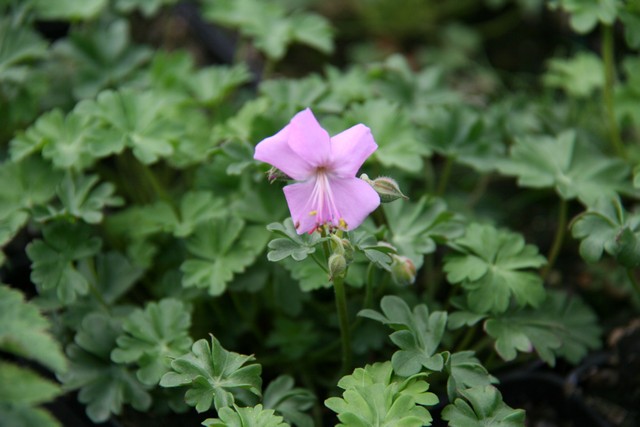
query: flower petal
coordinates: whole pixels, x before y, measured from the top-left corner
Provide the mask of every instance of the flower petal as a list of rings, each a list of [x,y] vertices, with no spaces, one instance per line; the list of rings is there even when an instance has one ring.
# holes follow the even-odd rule
[[[283,188],[292,219],[298,234],[302,234],[313,231],[317,225],[316,216],[311,213],[315,209],[311,206],[312,202],[312,196],[315,184],[315,180],[310,180],[306,182],[292,184],[288,185]]]
[[[364,162],[378,147],[368,127],[362,124],[358,124],[336,135],[331,138],[331,149],[332,153],[331,168],[332,172],[343,178],[350,177],[354,177]]]
[[[370,185],[358,178],[343,179],[335,178],[330,181],[331,190],[333,194],[333,199],[342,219],[346,224],[346,229],[351,230],[359,226],[369,214],[377,208],[380,204],[380,198]]]
[[[327,131],[322,128],[309,108],[307,108],[294,116],[289,124],[290,132],[288,142],[291,149],[300,157],[316,168],[328,164],[331,157],[331,139]]]
[[[270,164],[283,172],[290,177],[297,180],[305,180],[313,173],[314,169],[308,162],[296,154],[291,148],[288,143],[291,132],[291,125],[289,124],[276,134],[261,141],[255,148],[254,158],[263,162]]]

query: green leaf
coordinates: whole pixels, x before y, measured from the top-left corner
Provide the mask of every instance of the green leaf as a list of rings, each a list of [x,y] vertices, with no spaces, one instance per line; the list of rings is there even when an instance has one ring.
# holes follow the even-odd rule
[[[283,223],[272,223],[267,226],[267,230],[274,232],[285,237],[272,239],[268,244],[269,250],[267,257],[269,261],[276,262],[289,257],[296,261],[301,261],[307,258],[307,256],[315,252],[315,246],[322,241],[318,233],[298,235],[291,218],[286,218]]]
[[[581,256],[588,262],[597,262],[605,252],[611,255],[622,265],[628,268],[634,268],[640,264],[640,254],[638,246],[640,241],[640,214],[636,213],[630,214],[625,211],[619,198],[617,197],[612,199],[600,198],[595,204],[580,215],[572,224],[572,236],[581,240],[579,251]]]
[[[309,320],[303,319],[290,319],[283,316],[277,316],[273,322],[272,330],[265,341],[265,345],[270,348],[276,349],[279,354],[281,359],[285,360],[296,361],[301,360],[310,353],[320,340],[320,335],[315,328],[315,324]],[[266,407],[273,408],[273,406],[266,405],[266,401],[263,401]]]
[[[277,61],[283,58],[289,45],[295,42],[305,44],[327,53],[331,52],[333,48],[330,25],[325,18],[315,14],[299,12],[290,16],[284,7],[277,3],[267,3],[256,0],[224,0],[220,1],[204,1],[204,14],[206,18],[221,25],[237,29],[240,33],[253,39],[256,48],[263,52],[271,61]]]
[[[523,187],[538,188],[554,188],[561,198],[568,200],[577,198],[586,205],[594,203],[597,198],[603,196],[614,197],[617,191],[624,189],[628,180],[629,168],[620,160],[607,157],[596,151],[584,140],[578,141],[574,131],[565,131],[556,137],[542,136],[533,136],[518,138],[511,149],[510,160],[499,166],[500,172],[518,177],[518,184]]]
[[[183,303],[174,299],[167,298],[155,303],[149,303],[144,310],[137,309],[127,317],[122,325],[125,333],[117,338],[118,347],[111,352],[111,359],[117,363],[130,363],[135,362],[140,367],[136,373],[139,380],[145,385],[156,385],[164,374],[170,370],[170,361],[188,351],[193,342],[187,333],[191,323],[189,312]]]
[[[597,349],[600,345],[599,335],[601,331],[595,315],[589,307],[578,297],[555,291],[549,292],[546,300],[535,310],[529,308],[507,312],[503,314],[486,320],[484,326],[485,331],[496,340],[495,349],[503,359],[509,361],[515,358],[518,351],[525,352],[531,352],[534,348],[542,360],[554,367],[556,357],[563,357],[572,363],[577,363],[587,354],[590,349]]]
[[[91,19],[97,17],[100,12],[104,9],[107,4],[107,0],[85,0],[79,4],[74,0],[57,0],[54,2],[47,0],[31,0],[34,9],[39,18],[45,20],[74,20]]]
[[[89,285],[86,278],[76,269],[74,262],[95,255],[101,247],[101,240],[97,237],[91,235],[90,230],[79,224],[74,225],[62,222],[54,222],[46,226],[43,230],[44,239],[32,242],[26,248],[27,254],[32,262],[32,269],[31,278],[41,291],[55,290],[58,298],[62,303],[67,304],[74,302],[78,295],[84,295],[88,293]]]
[[[177,2],[177,0],[116,0],[115,5],[117,10],[124,13],[129,13],[136,9],[142,12],[143,16],[147,17],[151,17],[157,14],[158,12],[163,6],[173,4]]]
[[[599,23],[610,25],[615,21],[618,11],[618,0],[553,0],[549,2],[552,7],[561,7],[570,14],[570,23],[572,28],[579,33],[588,33]]]
[[[12,427],[30,427],[34,426],[43,427],[63,427],[51,414],[42,409],[24,405],[9,405],[0,403],[0,420],[2,420],[3,426]]]
[[[189,90],[202,105],[213,106],[218,104],[230,93],[241,85],[250,81],[252,77],[246,65],[242,63],[231,67],[219,66],[203,68],[196,73],[186,82]]]
[[[114,20],[100,26],[81,27],[54,45],[53,52],[63,66],[73,69],[75,73],[71,89],[76,99],[93,98],[100,90],[116,86],[127,79],[142,65],[151,57],[151,50],[145,47],[133,45],[130,40],[129,26],[126,20]],[[63,0],[70,3],[75,7],[75,0]],[[101,0],[90,0],[86,4],[93,2]],[[37,0],[50,3],[49,0]]]
[[[261,365],[250,363],[255,360],[253,356],[247,356],[228,351],[222,347],[216,338],[211,336],[211,347],[206,339],[201,339],[194,343],[190,352],[174,360],[171,364],[173,371],[164,374],[160,382],[161,387],[168,387],[187,386],[188,390],[185,396],[187,404],[194,406],[199,413],[209,410],[213,401],[216,410],[220,412],[222,408],[234,405],[236,398],[240,399],[239,395],[233,395],[239,389],[243,389],[257,396],[261,396]]]
[[[465,236],[455,240],[452,245],[459,253],[449,255],[445,260],[444,270],[450,283],[455,284],[460,283],[465,290],[469,307],[477,313],[504,312],[509,307],[511,296],[515,297],[518,306],[530,305],[536,307],[541,303],[545,296],[542,278],[536,273],[524,270],[540,267],[546,263],[545,258],[539,254],[535,246],[526,244],[522,235],[505,230],[498,230],[491,226],[473,223],[468,226]]]
[[[67,390],[80,389],[77,400],[86,405],[86,413],[93,422],[97,423],[106,421],[113,414],[121,414],[123,404],[128,403],[138,410],[143,411],[147,410],[151,404],[152,399],[145,386],[138,381],[133,373],[124,366],[113,364],[109,355],[116,345],[116,339],[121,333],[120,322],[101,313],[91,313],[83,319],[74,340],[66,349],[70,362],[70,369],[63,375],[58,376]]]
[[[570,96],[577,98],[587,98],[591,96],[598,90],[602,89],[604,85],[604,68],[601,58],[594,54],[589,52],[580,52],[570,59],[556,58],[549,60],[548,65],[548,70],[543,76],[543,81],[545,86],[564,90]]]
[[[35,124],[24,133],[19,135],[11,141],[11,152],[13,160],[18,160],[35,151],[42,150],[42,156],[52,162],[58,169],[71,169],[77,171],[83,170],[93,165],[98,157],[103,157],[94,149],[95,141],[95,135],[97,130],[96,123],[88,117],[72,112],[65,117],[61,110],[55,109],[39,117]]]
[[[394,376],[390,362],[383,362],[355,369],[352,375],[344,376],[337,385],[344,390],[342,397],[333,397],[325,400],[325,406],[338,414],[338,418],[341,422],[337,427],[389,427],[393,426],[420,427],[431,424],[432,418],[426,407],[439,403],[436,394],[428,392],[429,384],[423,380],[425,374],[415,375],[405,379]]]
[[[276,415],[273,409],[263,409],[263,405],[259,404],[254,407],[248,407],[240,408],[235,405],[233,409],[229,407],[225,407],[218,411],[219,418],[212,418],[205,420],[202,424],[209,427],[289,427],[289,424],[284,423],[282,417]]]
[[[25,225],[29,218],[28,210],[40,204],[46,203],[54,194],[56,186],[61,177],[58,173],[53,171],[48,163],[39,158],[34,156],[18,162],[5,162],[0,165],[0,182],[6,182],[12,184],[0,186],[0,246],[10,241],[17,232]]]
[[[109,128],[109,138],[119,143],[110,149],[117,153],[125,146],[130,147],[137,158],[144,164],[150,164],[156,162],[159,158],[170,156],[173,152],[172,140],[180,136],[168,117],[173,107],[171,98],[156,92],[138,92],[128,89],[124,89],[118,92],[110,91],[101,92],[95,101],[85,101],[77,107],[79,113],[98,118],[104,122]]]
[[[461,392],[469,388],[487,386],[498,381],[495,377],[491,376],[485,367],[479,361],[475,356],[474,351],[462,351],[454,353],[444,352],[445,364],[445,369],[449,376],[447,383],[447,391],[450,402],[456,398],[462,396]]]
[[[8,17],[4,17],[0,22],[0,82],[15,80],[12,77],[23,63],[43,58],[46,54],[47,50],[47,44],[38,34],[26,25],[21,25]]]
[[[386,167],[396,167],[408,172],[415,173],[422,171],[423,167],[422,157],[428,156],[430,152],[426,145],[420,143],[409,120],[407,112],[397,105],[384,100],[371,100],[355,105],[347,112],[348,124],[366,123],[371,129],[373,136],[379,147],[371,157]]]
[[[24,301],[24,296],[19,292],[4,285],[0,285],[0,347],[3,351],[34,360],[57,372],[65,371],[66,361],[57,341],[48,333],[49,323],[34,304]]]
[[[361,310],[357,315],[378,321],[395,330],[390,336],[391,341],[401,349],[392,356],[393,369],[399,375],[407,377],[418,373],[424,368],[433,371],[439,371],[443,369],[444,361],[441,354],[435,354],[443,335],[447,320],[447,312],[439,311],[429,314],[427,306],[423,304],[417,305],[412,312],[406,302],[397,296],[384,296],[381,301],[382,313],[369,309]]]
[[[46,210],[37,211],[37,219],[41,221],[69,216],[78,218],[90,224],[96,224],[102,222],[103,216],[102,210],[106,207],[119,206],[123,204],[123,199],[113,194],[115,190],[115,186],[110,183],[101,183],[97,187],[96,185],[99,181],[99,177],[95,175],[87,176],[81,175],[75,178],[68,174],[58,186],[57,193],[62,205],[60,208],[52,205],[47,206]]]
[[[314,427],[313,420],[310,415],[303,413],[312,407],[316,399],[313,393],[308,390],[300,388],[294,388],[294,381],[292,377],[288,375],[281,375],[269,383],[264,393],[262,401],[265,408],[272,409],[282,416],[288,422],[297,427]]]
[[[505,151],[499,135],[495,132],[491,132],[489,127],[478,113],[467,108],[431,108],[426,116],[429,121],[418,123],[426,128],[426,141],[429,148],[445,157],[450,158],[469,166],[481,172],[486,172],[495,169],[495,159],[504,157]]]
[[[270,103],[283,112],[284,117],[289,117],[307,106],[316,104],[328,91],[327,85],[325,81],[317,75],[314,74],[300,79],[277,79],[267,80],[262,83],[259,88],[259,93],[267,97]]]
[[[424,254],[433,253],[436,249],[436,243],[444,243],[461,235],[463,230],[461,218],[448,210],[443,200],[435,198],[423,197],[416,203],[401,201],[384,204],[383,208],[388,221],[391,234],[390,242],[397,248],[399,254],[409,257],[418,269],[423,265]]]
[[[461,391],[462,398],[456,399],[453,404],[447,405],[442,412],[442,418],[449,422],[449,426],[454,427],[524,427],[525,423],[525,412],[521,409],[514,409],[508,406],[503,402],[502,397],[499,392],[495,387],[489,385],[482,387],[476,387]]]
[[[298,282],[299,287],[303,292],[307,292],[322,288],[328,288],[332,286],[332,283],[329,278],[328,270],[323,269],[320,265],[310,260],[303,262],[298,262],[288,258],[281,263],[290,274],[293,279]]]
[[[32,371],[13,364],[0,361],[0,384],[6,385],[0,389],[0,405],[4,404],[23,405],[27,406],[36,405],[50,401],[60,394],[60,387],[56,384],[44,378]]]
[[[268,233],[260,226],[245,226],[245,222],[236,217],[213,219],[199,226],[193,236],[187,240],[187,249],[194,257],[183,262],[180,269],[184,273],[183,286],[190,287],[206,288],[210,295],[216,296],[224,292],[227,284],[233,277],[237,273],[243,272],[247,267],[254,262],[258,254],[262,252],[268,238]]]

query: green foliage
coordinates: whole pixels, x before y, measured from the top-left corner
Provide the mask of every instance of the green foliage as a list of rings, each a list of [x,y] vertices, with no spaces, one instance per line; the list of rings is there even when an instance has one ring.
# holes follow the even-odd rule
[[[38,205],[46,202],[54,195],[57,184],[61,177],[39,158],[34,157],[18,162],[5,162],[0,165],[0,182],[12,183],[9,185],[0,186],[0,246],[10,241],[29,219],[31,209]]]
[[[337,426],[350,427],[387,427],[396,426],[419,427],[431,424],[432,418],[426,406],[438,404],[438,399],[435,394],[428,392],[429,384],[424,380],[425,374],[414,375],[407,378],[401,378],[394,375],[390,362],[372,364],[354,370],[353,374],[344,377],[338,382],[338,386],[344,390],[342,397],[333,397],[326,400],[325,405],[330,409],[338,414],[338,419],[342,422]]]
[[[628,268],[633,268],[640,265],[639,251],[640,227],[640,216],[636,213],[629,214],[624,209],[619,198],[608,199],[604,198],[598,200],[595,204],[576,218],[572,224],[572,233],[574,237],[582,240],[579,249],[580,255],[587,261],[591,263],[598,261],[605,252],[612,256],[622,265]]]
[[[58,42],[54,48],[55,55],[61,65],[73,69],[75,84],[70,88],[74,96],[77,100],[94,97],[100,90],[113,87],[119,83],[131,78],[135,70],[149,60],[152,52],[147,48],[131,44],[129,26],[126,20],[116,20],[104,24],[96,28],[90,28],[80,29],[71,33],[69,37]],[[84,3],[96,2],[105,0],[92,0]],[[64,0],[69,3],[74,4],[74,0]],[[42,2],[51,3],[46,0],[37,0]]]
[[[490,131],[486,121],[476,112],[467,108],[441,108],[436,107],[430,109],[425,116],[427,122],[418,124],[425,127],[426,133],[425,138],[428,145],[432,150],[445,157],[453,159],[482,172],[486,172],[495,168],[495,160],[504,157],[505,150],[498,134]]]
[[[211,347],[205,338],[194,343],[190,352],[172,361],[171,366],[173,371],[164,374],[160,382],[161,387],[167,387],[188,386],[185,398],[187,404],[195,407],[198,412],[203,412],[209,409],[212,403],[217,411],[233,405],[240,396],[236,394],[239,388],[257,396],[261,396],[261,365],[252,363],[254,356],[247,356],[228,351],[222,347],[216,338],[211,336]]]
[[[317,233],[301,235],[298,235],[291,218],[287,218],[283,223],[272,223],[267,226],[268,230],[283,236],[283,237],[274,239],[269,242],[268,246],[270,250],[267,256],[270,261],[274,262],[282,260],[289,257],[296,261],[302,261],[309,255],[315,253],[315,246],[322,241]]]
[[[78,105],[77,110],[79,114],[99,119],[107,128],[102,140],[109,144],[100,148],[102,153],[120,153],[125,146],[131,148],[135,156],[144,164],[155,163],[159,158],[170,156],[174,150],[172,141],[179,136],[168,116],[171,110],[171,99],[158,93],[146,91],[141,93],[131,90],[122,90],[117,92],[111,91],[100,92],[95,101],[84,101]]]
[[[33,360],[56,372],[62,372],[68,367],[59,345],[48,332],[50,324],[42,315],[36,306],[25,301],[22,293],[0,284],[0,350]],[[0,425],[21,426],[39,425],[47,427],[60,427],[59,423],[46,411],[36,406],[51,401],[61,393],[59,385],[26,368],[0,360],[0,395]]]
[[[458,215],[448,210],[446,205],[442,199],[423,197],[416,203],[396,201],[398,202],[384,204],[383,209],[388,220],[391,237],[390,241],[397,249],[399,253],[410,258],[419,269],[423,262],[423,255],[433,253],[436,249],[436,243],[444,243],[459,236],[463,231],[461,219]]]
[[[568,200],[577,198],[586,205],[594,203],[597,198],[604,196],[615,196],[616,192],[623,189],[630,169],[620,160],[604,156],[591,146],[574,131],[565,131],[556,137],[542,136],[530,136],[517,139],[510,152],[510,160],[498,167],[503,174],[517,176],[519,186],[534,188],[554,188],[561,198]]]
[[[104,9],[107,4],[107,0],[88,0],[78,4],[73,0],[60,0],[55,2],[51,2],[46,0],[29,0],[33,7],[38,17],[45,20],[60,20],[69,19],[73,20],[88,19],[94,18]]]
[[[497,382],[497,379],[490,375],[487,370],[474,355],[474,351],[463,351],[454,353],[444,352],[445,364],[445,370],[449,376],[447,383],[447,391],[450,401],[454,401],[456,396],[460,396],[463,391],[470,388],[479,387],[484,387]]]
[[[479,313],[495,312],[497,313],[506,311],[513,295],[518,306],[530,305],[536,307],[546,298],[541,277],[535,273],[523,270],[540,267],[546,263],[545,258],[539,254],[535,246],[525,244],[524,238],[519,234],[503,230],[498,230],[491,226],[473,223],[468,227],[465,235],[450,244],[458,253],[449,255],[446,259],[443,270],[447,273],[447,280],[453,284],[461,284],[466,293],[467,303],[472,310]]]
[[[0,349],[27,358],[34,360],[46,366],[53,371],[60,372],[64,370],[66,366],[65,358],[60,349],[59,345],[47,331],[50,325],[35,306],[30,303],[25,302],[22,294],[4,285],[0,285]]]
[[[270,382],[264,392],[262,401],[265,408],[273,409],[279,414],[288,422],[298,427],[313,427],[314,423],[310,415],[303,413],[312,407],[316,399],[313,393],[308,390],[300,388],[294,388],[294,382],[293,378],[287,375],[282,375]]]
[[[87,280],[76,268],[76,262],[94,255],[98,252],[101,246],[101,239],[92,235],[89,229],[81,224],[72,224],[64,222],[53,222],[43,228],[43,239],[36,240],[28,245],[26,251],[32,263],[31,280],[43,291],[54,290],[60,302],[66,304],[74,302],[78,296],[87,294],[89,290],[89,284]]]
[[[556,291],[550,293],[537,310],[527,308],[515,311],[510,311],[495,317],[486,320],[484,328],[489,335],[495,339],[495,349],[502,358],[508,361],[515,358],[518,351],[525,352],[530,352],[535,349],[539,356],[550,365],[555,365],[556,357],[562,357],[575,364],[584,357],[590,349],[597,349],[600,345],[599,337],[600,331],[595,314],[580,298]]]
[[[208,427],[289,427],[289,424],[284,423],[282,417],[275,415],[274,411],[270,409],[263,409],[263,405],[259,404],[254,407],[248,407],[240,408],[234,405],[234,408],[226,407],[222,408],[218,413],[219,418],[209,419],[205,420],[202,424]]]
[[[244,36],[252,39],[255,46],[267,56],[271,61],[277,61],[283,58],[289,45],[296,43],[304,44],[326,53],[330,53],[333,49],[333,44],[331,27],[325,19],[317,14],[300,12],[290,13],[279,3],[267,3],[256,0],[235,0],[213,1],[208,0],[204,2],[205,17],[212,21],[237,30]]]
[[[379,147],[372,157],[385,167],[396,167],[404,171],[416,173],[422,170],[423,166],[422,158],[428,156],[430,152],[426,145],[420,143],[414,129],[410,124],[407,112],[397,105],[383,99],[369,100],[361,104],[354,105],[346,115],[349,125],[360,123],[368,123]]]
[[[139,10],[144,16],[149,17],[154,15],[164,6],[172,4],[177,2],[177,0],[115,0],[115,6],[118,11],[124,13],[130,12],[133,10]]]
[[[573,29],[579,33],[586,33],[590,31],[599,23],[610,25],[614,22],[617,16],[619,4],[619,0],[550,0],[549,4],[553,7],[561,7],[570,14],[570,23]]]
[[[562,89],[569,95],[578,98],[586,98],[593,95],[596,91],[602,89],[604,85],[604,67],[602,61],[597,55],[586,52],[581,52],[568,59],[557,58],[551,59],[548,63],[548,71],[543,77],[543,82],[547,87]]]
[[[462,397],[455,400],[453,404],[448,405],[443,409],[442,416],[444,420],[449,421],[449,426],[454,427],[523,427],[525,422],[525,412],[520,409],[512,409],[504,403],[498,390],[494,387],[489,385],[484,387],[476,387],[465,390],[461,392]]]
[[[123,205],[123,201],[120,197],[114,196],[115,186],[110,183],[102,183],[97,186],[99,180],[98,176],[79,176],[74,178],[68,173],[57,188],[57,194],[62,206],[58,207],[51,205],[47,206],[46,211],[36,211],[38,220],[45,220],[68,217],[72,217],[80,219],[90,224],[94,224],[102,222],[103,216],[103,208]]]
[[[70,362],[70,366],[66,373],[58,376],[66,390],[72,390],[79,389],[78,400],[86,405],[86,412],[90,419],[97,423],[105,421],[113,414],[120,414],[125,403],[131,404],[135,409],[142,411],[146,410],[150,407],[152,399],[145,386],[138,381],[133,373],[125,366],[113,364],[110,357],[111,353],[116,346],[116,339],[122,333],[120,321],[105,314],[95,312],[86,316],[82,321],[72,344],[67,346],[66,352]]]
[[[233,278],[234,274],[244,271],[247,266],[254,262],[257,255],[262,252],[268,238],[268,234],[262,226],[245,225],[244,221],[236,217],[209,220],[198,227],[193,236],[187,240],[187,249],[194,257],[183,262],[180,268],[184,274],[182,286],[203,288],[207,289],[210,295],[219,295],[224,292],[227,283]]]
[[[407,377],[417,374],[424,368],[434,371],[442,371],[444,364],[443,355],[435,353],[439,345],[446,327],[447,313],[442,311],[437,311],[430,314],[426,305],[422,304],[418,305],[411,311],[406,302],[397,296],[384,296],[381,301],[382,313],[368,309],[360,311],[359,316],[369,318],[380,322],[395,330],[390,336],[391,341],[401,349],[392,356],[393,370],[399,375]]]
[[[149,303],[144,310],[137,310],[131,313],[124,321],[122,327],[125,333],[117,338],[118,347],[111,352],[111,359],[117,363],[137,363],[140,367],[136,374],[139,380],[145,385],[156,385],[164,374],[170,370],[171,360],[187,352],[193,342],[187,333],[191,323],[190,314],[184,304],[177,300],[168,298],[155,303]]]

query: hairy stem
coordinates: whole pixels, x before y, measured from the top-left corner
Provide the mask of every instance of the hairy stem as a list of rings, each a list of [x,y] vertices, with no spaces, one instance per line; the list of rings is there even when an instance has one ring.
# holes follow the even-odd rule
[[[349,372],[351,368],[352,361],[350,332],[347,307],[346,295],[343,278],[337,277],[333,278],[333,282],[335,293],[336,307],[338,316],[341,335],[342,353],[342,373],[345,374]]]
[[[436,193],[438,196],[442,196],[446,190],[447,185],[450,177],[454,161],[452,157],[447,157],[445,163],[441,172]]]
[[[638,298],[640,299],[640,284],[637,279],[637,278],[633,269],[629,268],[626,269],[627,275],[631,283],[633,290]]]
[[[616,154],[621,157],[626,159],[626,151],[621,139],[616,118],[613,93],[615,84],[615,73],[614,44],[613,29],[612,25],[603,25],[602,30],[602,54],[604,62],[604,73],[605,81],[603,94],[608,124],[610,141]]]
[[[558,217],[556,231],[552,246],[547,257],[548,262],[541,274],[543,279],[545,281],[554,264],[562,246],[567,226],[567,219],[568,203],[565,199],[561,199],[558,212]]]

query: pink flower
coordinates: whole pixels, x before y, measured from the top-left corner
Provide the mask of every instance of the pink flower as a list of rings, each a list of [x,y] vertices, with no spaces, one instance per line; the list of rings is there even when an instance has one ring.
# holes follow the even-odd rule
[[[353,229],[360,225],[369,214],[379,206],[380,198],[370,185],[356,177],[357,172],[364,162],[377,148],[369,128],[361,124],[356,125],[332,137],[319,124],[310,109],[306,109],[294,116],[288,125],[276,134],[263,140],[256,146],[254,158],[272,165],[298,182],[285,186],[283,190],[298,234],[311,233],[323,225],[348,230]]]

